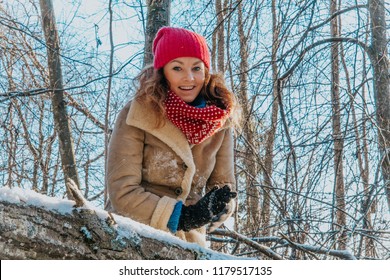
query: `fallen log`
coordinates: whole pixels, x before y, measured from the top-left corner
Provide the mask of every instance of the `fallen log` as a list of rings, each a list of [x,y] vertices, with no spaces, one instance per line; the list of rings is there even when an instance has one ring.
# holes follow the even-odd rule
[[[109,214],[105,211],[86,205],[76,208],[73,201],[47,197],[28,190],[0,188],[0,259],[101,259],[162,260],[237,259],[235,257],[223,254],[188,243],[166,233],[136,222],[124,217]]]

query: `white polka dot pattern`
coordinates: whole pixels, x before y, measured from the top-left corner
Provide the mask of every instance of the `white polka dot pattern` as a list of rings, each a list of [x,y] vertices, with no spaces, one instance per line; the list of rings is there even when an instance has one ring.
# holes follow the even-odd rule
[[[223,126],[230,113],[229,109],[225,110],[213,105],[208,105],[204,108],[199,108],[191,106],[186,103],[172,91],[169,91],[165,102],[165,107],[167,116],[170,121],[183,132],[191,144],[199,144],[212,135],[220,128]]]

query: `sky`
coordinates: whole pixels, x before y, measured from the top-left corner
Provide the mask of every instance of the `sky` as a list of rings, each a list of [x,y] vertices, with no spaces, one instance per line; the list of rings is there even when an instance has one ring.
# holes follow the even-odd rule
[[[80,1],[82,0],[67,0],[63,1],[57,0],[53,0],[57,22],[71,23],[74,28],[79,29],[78,35],[84,36],[92,47],[96,47],[96,43],[99,38],[101,45],[98,46],[100,52],[110,51],[109,30],[109,26],[108,1],[88,0]],[[143,45],[143,28],[140,19],[141,15],[136,13],[134,8],[119,9],[114,6],[114,17],[113,29],[114,45],[116,45],[115,54],[120,60],[125,61],[140,49],[139,44],[141,41]],[[79,3],[79,5],[69,3],[74,2]],[[121,8],[125,7],[121,4]],[[114,3],[119,1],[113,1]]]

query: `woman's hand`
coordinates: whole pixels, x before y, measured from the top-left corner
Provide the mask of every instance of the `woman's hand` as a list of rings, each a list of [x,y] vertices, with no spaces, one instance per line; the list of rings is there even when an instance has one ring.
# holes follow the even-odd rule
[[[229,186],[226,185],[222,188],[215,187],[197,202],[196,204],[182,207],[181,215],[179,219],[178,230],[188,231],[192,229],[198,228],[207,224],[213,221],[218,220],[223,215],[226,210],[226,208],[230,201],[237,196],[237,192],[232,192]]]

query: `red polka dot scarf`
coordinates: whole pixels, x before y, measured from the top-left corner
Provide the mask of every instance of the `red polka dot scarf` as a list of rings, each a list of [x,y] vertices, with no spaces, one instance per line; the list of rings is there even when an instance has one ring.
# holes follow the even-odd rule
[[[202,142],[207,138],[215,133],[218,129],[222,127],[230,114],[230,109],[225,110],[213,105],[208,105],[203,108],[199,108],[189,105],[185,102],[172,91],[168,91],[167,97],[165,101],[165,107],[167,116],[170,121],[183,132],[191,144],[198,144]]]

